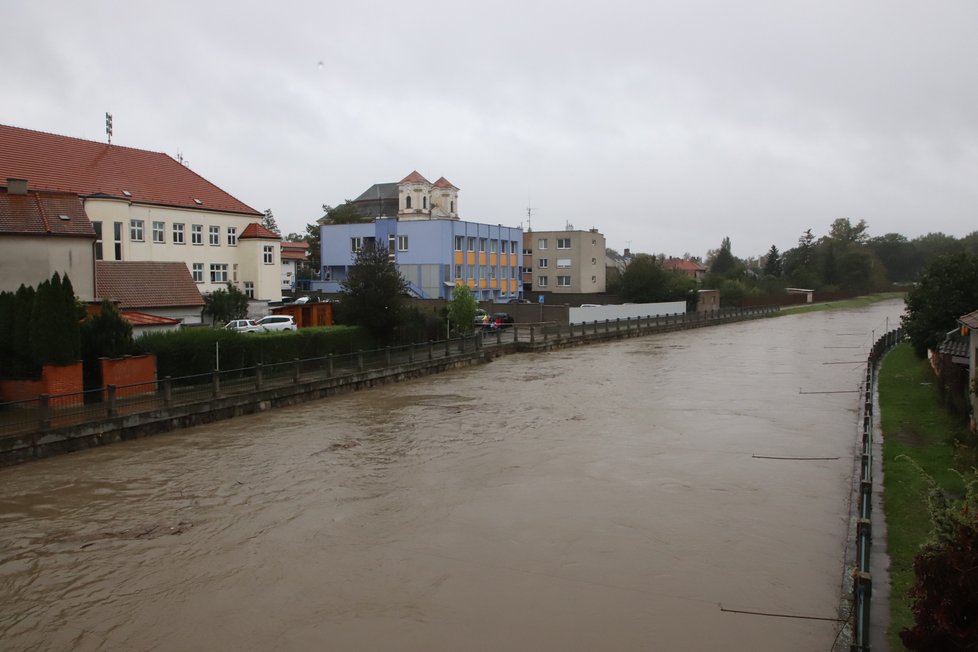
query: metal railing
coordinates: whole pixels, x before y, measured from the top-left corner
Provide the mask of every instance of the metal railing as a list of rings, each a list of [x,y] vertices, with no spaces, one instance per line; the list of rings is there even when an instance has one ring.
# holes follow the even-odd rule
[[[51,430],[100,422],[131,415],[147,414],[238,395],[252,394],[265,390],[328,379],[349,377],[354,382],[358,374],[397,369],[406,364],[424,365],[447,358],[477,354],[485,348],[499,348],[523,345],[532,349],[566,341],[602,341],[616,337],[642,335],[753,318],[777,312],[777,307],[726,310],[721,312],[676,314],[565,325],[554,323],[515,324],[489,330],[477,331],[474,335],[356,352],[239,368],[215,370],[209,373],[175,377],[165,377],[155,381],[126,385],[113,385],[81,392],[52,395],[43,394],[34,399],[0,403],[0,439],[15,437],[24,439],[23,443],[2,449],[8,453],[38,446],[38,437]]]
[[[903,329],[887,332],[875,342],[869,354],[864,389],[863,424],[861,442],[860,475],[859,479],[856,530],[856,564],[852,577],[852,618],[853,638],[850,652],[866,652],[870,650],[870,637],[872,582],[870,563],[872,535],[873,449],[875,383],[879,364],[885,354],[904,339]]]

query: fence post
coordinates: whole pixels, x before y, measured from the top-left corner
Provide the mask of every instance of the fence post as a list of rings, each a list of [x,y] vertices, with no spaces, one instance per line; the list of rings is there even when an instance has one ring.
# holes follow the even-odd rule
[[[213,397],[217,399],[220,395],[220,370],[212,370],[212,381]]]
[[[116,415],[116,391],[117,387],[113,384],[109,384],[107,387],[107,414],[110,418]]]
[[[332,378],[334,374],[334,357],[332,353],[327,355],[327,377]]]
[[[501,345],[501,341],[502,329],[497,329],[496,332],[496,344],[497,346]]]
[[[385,348],[385,365],[388,370],[391,366],[391,346],[387,345]]]
[[[428,350],[427,352],[429,361],[433,360],[433,342],[432,340],[428,340]]]
[[[451,342],[450,337],[446,337],[445,344],[445,355],[446,357],[450,356],[451,352]]]
[[[163,391],[163,405],[167,408],[171,406],[172,400],[172,381],[170,376],[165,376],[162,383]]]
[[[359,348],[357,355],[357,366],[358,372],[364,372],[364,357],[363,350]]]
[[[459,342],[459,353],[464,353],[465,351],[466,338],[464,337],[460,337]]]
[[[535,326],[531,325],[530,328],[530,345],[534,344],[535,338]]]
[[[256,363],[255,368],[255,384],[256,390],[261,390],[263,383],[263,367],[261,363]]]
[[[293,369],[292,380],[293,384],[298,384],[300,375],[300,362],[299,358],[295,358],[293,362]]]
[[[616,318],[615,324],[616,326],[615,330],[617,334],[618,333],[620,332],[620,318]],[[626,320],[626,334],[628,330],[628,323]]]
[[[50,397],[48,393],[39,394],[38,400],[39,404],[39,422],[41,431],[49,429],[51,425],[50,402]]]

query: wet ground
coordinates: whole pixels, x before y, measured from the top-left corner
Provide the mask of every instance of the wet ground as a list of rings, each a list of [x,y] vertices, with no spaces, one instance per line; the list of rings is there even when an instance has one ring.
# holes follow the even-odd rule
[[[834,622],[737,613],[747,611],[834,619],[839,604],[863,365],[874,336],[895,325],[903,302],[892,301],[857,310],[781,317],[533,355],[511,355],[484,366],[0,470],[0,648],[14,650],[829,650],[839,628]]]

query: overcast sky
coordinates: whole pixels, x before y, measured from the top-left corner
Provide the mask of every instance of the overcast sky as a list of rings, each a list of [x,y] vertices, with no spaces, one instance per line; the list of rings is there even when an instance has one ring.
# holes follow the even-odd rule
[[[959,237],[978,229],[978,1],[875,0],[695,0],[434,2],[430,1],[125,2],[32,0],[5,3],[0,53],[6,65],[0,91],[0,123],[102,141],[106,110],[114,115],[114,144],[183,155],[192,169],[257,210],[272,209],[284,234],[321,217],[321,206],[354,198],[375,182],[396,182],[415,169],[432,182],[443,176],[460,188],[459,211],[465,220],[525,226],[530,207],[533,230],[598,228],[612,249],[703,256],[729,235],[735,256],[746,257],[795,246],[805,228],[824,236],[834,218],[866,219],[871,236],[897,232],[912,238],[935,230]]]

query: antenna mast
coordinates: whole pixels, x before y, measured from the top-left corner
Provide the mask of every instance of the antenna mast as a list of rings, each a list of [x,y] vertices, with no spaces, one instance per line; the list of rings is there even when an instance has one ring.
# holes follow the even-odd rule
[[[105,128],[108,140],[108,144],[111,144],[112,130],[112,114],[106,111],[105,116]]]
[[[533,208],[529,207],[527,209],[527,232],[532,232],[532,228],[531,221]]]

